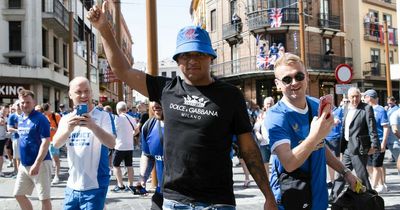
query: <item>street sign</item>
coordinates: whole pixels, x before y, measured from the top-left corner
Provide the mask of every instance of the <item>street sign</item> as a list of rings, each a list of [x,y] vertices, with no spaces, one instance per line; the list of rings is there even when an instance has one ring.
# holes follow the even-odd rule
[[[351,82],[352,78],[352,69],[349,65],[345,64],[341,64],[337,66],[335,70],[335,76],[337,81],[342,84],[346,84]]]
[[[338,94],[347,94],[349,88],[350,89],[352,87],[357,87],[357,85],[355,84],[336,84],[335,87],[335,93]]]

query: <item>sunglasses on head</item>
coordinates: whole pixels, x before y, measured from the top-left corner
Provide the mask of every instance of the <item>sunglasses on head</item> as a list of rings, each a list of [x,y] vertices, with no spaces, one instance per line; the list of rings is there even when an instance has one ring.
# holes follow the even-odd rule
[[[277,79],[281,81],[286,85],[290,85],[293,81],[293,79],[294,79],[299,82],[304,80],[305,78],[305,74],[301,72],[299,72],[295,74],[294,77],[288,76],[283,77],[282,79]]]

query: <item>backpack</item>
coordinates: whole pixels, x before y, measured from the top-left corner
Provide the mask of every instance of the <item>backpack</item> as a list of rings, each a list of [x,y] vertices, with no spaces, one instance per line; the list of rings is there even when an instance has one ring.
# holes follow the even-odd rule
[[[383,198],[379,196],[375,190],[368,190],[359,194],[350,190],[349,186],[345,185],[345,182],[341,176],[334,183],[330,196],[331,210],[384,210],[384,202]]]
[[[142,127],[142,131],[143,139],[146,139],[149,133],[153,128],[154,126],[157,121],[158,120],[154,117],[153,117],[149,119],[144,123],[144,125]]]

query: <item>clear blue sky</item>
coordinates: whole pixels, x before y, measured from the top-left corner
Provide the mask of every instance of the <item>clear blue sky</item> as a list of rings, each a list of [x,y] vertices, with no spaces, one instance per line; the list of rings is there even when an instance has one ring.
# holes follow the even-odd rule
[[[166,58],[171,58],[175,49],[176,40],[176,36],[179,30],[183,27],[192,24],[189,12],[190,0],[157,0],[158,46],[159,61]],[[135,60],[135,63],[140,61],[147,62],[147,46],[146,23],[146,0],[122,0],[121,8],[126,22],[132,36],[132,39],[134,43],[132,47],[133,56]]]

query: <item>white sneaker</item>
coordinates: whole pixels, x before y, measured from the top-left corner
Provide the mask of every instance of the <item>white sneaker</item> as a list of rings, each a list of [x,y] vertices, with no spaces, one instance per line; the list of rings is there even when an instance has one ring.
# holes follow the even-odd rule
[[[387,191],[387,187],[384,183],[384,185],[380,185],[375,188],[375,190],[379,193],[386,193]]]
[[[57,184],[60,182],[60,181],[58,176],[55,176],[53,179],[51,184],[54,184],[52,185]]]

